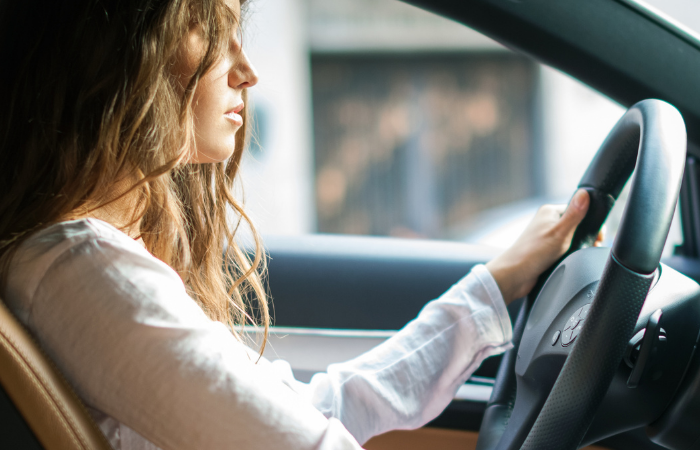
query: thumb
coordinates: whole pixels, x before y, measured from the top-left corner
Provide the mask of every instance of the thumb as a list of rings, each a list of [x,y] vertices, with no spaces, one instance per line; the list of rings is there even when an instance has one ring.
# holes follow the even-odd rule
[[[590,201],[588,193],[583,189],[579,189],[572,198],[567,208],[561,217],[559,223],[563,230],[561,230],[567,232],[572,231],[584,218],[588,209]]]

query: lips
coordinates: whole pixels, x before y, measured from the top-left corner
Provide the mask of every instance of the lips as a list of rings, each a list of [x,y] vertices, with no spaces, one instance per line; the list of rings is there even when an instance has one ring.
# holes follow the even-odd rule
[[[225,113],[227,115],[232,113],[237,114],[238,114],[242,111],[244,107],[244,103],[240,103],[240,104],[234,107]]]
[[[241,103],[225,113],[224,116],[225,117],[236,125],[238,126],[242,126],[243,120],[239,113],[243,110],[245,104]]]

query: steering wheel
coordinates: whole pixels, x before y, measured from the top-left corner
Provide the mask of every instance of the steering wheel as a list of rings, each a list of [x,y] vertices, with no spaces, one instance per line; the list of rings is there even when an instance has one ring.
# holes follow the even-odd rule
[[[626,112],[609,134],[578,185],[590,194],[589,212],[577,229],[570,249],[553,267],[542,275],[534,290],[523,303],[513,330],[513,347],[503,358],[479,433],[478,450],[556,449],[563,450],[576,449],[584,438],[620,364],[655,276],[676,206],[684,170],[686,150],[686,129],[680,113],[669,103],[653,99],[639,102]],[[611,251],[590,248],[621,190],[634,171],[627,204]],[[584,273],[597,270],[597,284],[590,283],[591,276]],[[588,279],[585,283],[572,282],[576,277]]]

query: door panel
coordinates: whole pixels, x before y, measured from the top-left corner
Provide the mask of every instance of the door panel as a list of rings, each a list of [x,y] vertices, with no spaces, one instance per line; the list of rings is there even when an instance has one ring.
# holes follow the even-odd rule
[[[331,364],[349,360],[377,346],[396,333],[393,331],[318,329],[283,327],[271,327],[264,355],[268,360],[283,359],[291,364],[296,380],[308,382],[315,373],[322,372]],[[490,397],[493,385],[493,378],[481,376],[474,376],[466,383],[460,387],[455,396],[455,400],[461,401],[486,402]],[[249,338],[258,343],[263,330],[259,329],[245,330]]]
[[[498,251],[467,244],[434,241],[419,241],[390,238],[323,235],[293,237],[266,237],[265,242],[270,255],[269,270],[269,284],[274,306],[275,326],[367,330],[398,330],[415,317],[426,302],[437,297],[466,274],[474,265],[489,261]]]
[[[324,371],[329,364],[350,359],[383,342],[416,316],[425,303],[437,297],[469,272],[474,265],[486,262],[496,254],[497,250],[460,243],[386,238],[324,235],[295,237],[265,237],[266,248],[269,253],[269,284],[274,307],[274,323],[264,355],[270,359],[283,358],[290,363],[297,379],[307,382],[314,373]],[[486,360],[479,372],[459,390],[455,400],[432,424],[445,428],[478,430],[486,403],[490,395],[500,356]],[[250,336],[259,341],[261,330],[246,329]],[[518,304],[513,304],[511,316],[517,312]]]

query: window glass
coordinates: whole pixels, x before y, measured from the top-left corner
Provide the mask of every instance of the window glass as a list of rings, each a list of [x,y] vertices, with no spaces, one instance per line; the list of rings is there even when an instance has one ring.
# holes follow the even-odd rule
[[[494,53],[431,55],[319,55],[312,58],[312,87],[315,158],[317,227],[319,232],[443,238],[459,237],[472,218],[495,207],[528,199],[538,192],[536,173],[542,162],[533,140],[537,137],[534,84],[537,78],[537,66],[528,60],[513,53]]]
[[[602,141],[625,109],[570,77],[505,48],[471,29],[394,0],[303,0],[291,1],[252,2],[245,26],[248,50],[262,77],[250,94],[256,111],[256,138],[243,167],[247,205],[263,234],[338,233],[456,240],[505,248],[514,241],[542,203],[566,203]],[[611,243],[626,196],[624,192],[609,221],[607,239]],[[668,246],[679,243],[680,231],[675,224]]]

